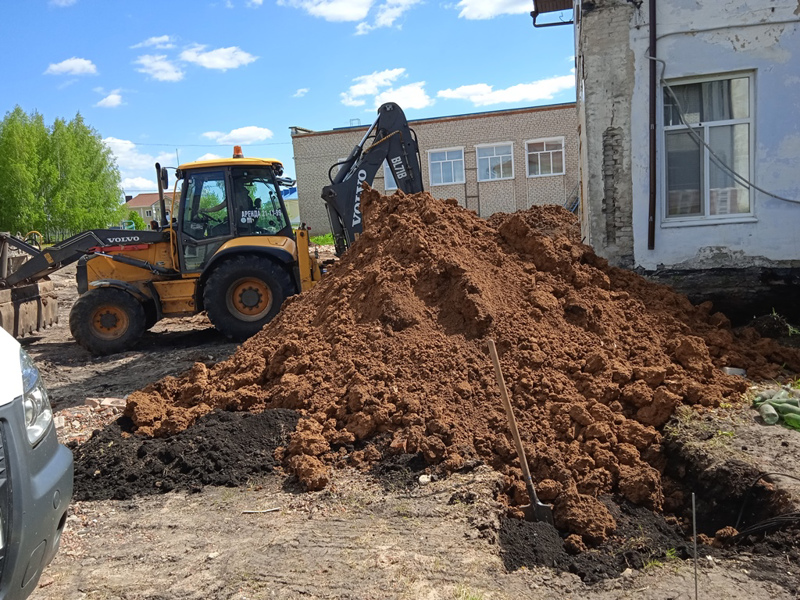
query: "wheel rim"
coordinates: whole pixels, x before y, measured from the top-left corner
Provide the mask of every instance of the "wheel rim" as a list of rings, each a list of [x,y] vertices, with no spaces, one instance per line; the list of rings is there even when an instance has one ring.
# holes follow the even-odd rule
[[[258,321],[266,316],[272,306],[273,298],[270,288],[264,281],[251,277],[247,277],[238,280],[231,285],[226,296],[226,302],[229,312],[237,318],[244,321]]]
[[[104,340],[114,340],[120,338],[128,329],[130,325],[130,320],[127,312],[118,306],[109,304],[98,306],[93,312],[91,318],[92,327],[95,335]]]

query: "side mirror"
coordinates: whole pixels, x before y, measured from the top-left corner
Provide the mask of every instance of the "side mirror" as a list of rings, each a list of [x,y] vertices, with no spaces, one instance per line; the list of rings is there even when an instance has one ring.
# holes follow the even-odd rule
[[[162,184],[163,189],[168,189],[169,185],[169,181],[167,168],[166,167],[162,167],[160,172],[160,176]]]

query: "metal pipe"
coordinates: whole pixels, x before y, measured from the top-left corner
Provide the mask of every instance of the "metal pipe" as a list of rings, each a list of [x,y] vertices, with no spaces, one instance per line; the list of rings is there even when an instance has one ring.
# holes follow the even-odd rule
[[[656,154],[656,132],[657,110],[657,65],[655,60],[649,60],[649,91],[650,95],[649,120],[650,129],[649,136],[649,167],[650,171],[649,176],[648,241],[648,249],[652,251],[655,247],[655,223],[657,184],[656,171],[657,167]],[[650,24],[649,31],[650,43],[649,54],[651,59],[657,59],[656,0],[649,0],[649,16]]]
[[[0,238],[0,279],[5,279],[8,274],[8,243],[4,238]]]
[[[161,215],[161,226],[166,227],[169,223],[167,218],[166,211],[161,165],[156,162],[155,167],[157,175],[158,188],[159,204]],[[170,215],[170,221],[172,216]]]

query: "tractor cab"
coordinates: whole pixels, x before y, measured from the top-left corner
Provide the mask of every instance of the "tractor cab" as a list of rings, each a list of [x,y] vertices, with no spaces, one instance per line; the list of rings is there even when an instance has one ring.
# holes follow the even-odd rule
[[[179,203],[172,226],[176,229],[179,262],[181,273],[202,272],[209,264],[212,257],[218,257],[228,243],[235,239],[237,248],[251,244],[259,247],[276,245],[282,247],[293,238],[290,220],[280,192],[279,178],[283,172],[283,165],[275,159],[245,158],[237,145],[233,158],[198,161],[180,166],[176,174],[182,182]]]

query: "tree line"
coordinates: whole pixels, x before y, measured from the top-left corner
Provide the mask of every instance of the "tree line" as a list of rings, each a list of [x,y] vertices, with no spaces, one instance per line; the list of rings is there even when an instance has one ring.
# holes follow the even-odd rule
[[[32,230],[41,231],[49,241],[69,233],[119,224],[126,214],[122,204],[123,195],[119,172],[113,155],[98,133],[86,124],[79,112],[70,122],[58,117],[49,128],[39,112],[26,113],[18,105],[14,110],[7,113],[0,124],[0,230],[24,234]]]

